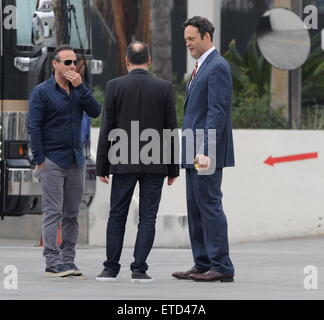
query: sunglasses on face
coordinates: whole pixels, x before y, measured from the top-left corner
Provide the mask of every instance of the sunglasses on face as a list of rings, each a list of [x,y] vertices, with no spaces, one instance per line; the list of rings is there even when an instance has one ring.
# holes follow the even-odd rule
[[[77,60],[66,60],[62,61],[62,60],[55,59],[56,61],[64,63],[65,66],[68,66],[72,64],[72,63],[76,66],[78,65],[79,61]]]

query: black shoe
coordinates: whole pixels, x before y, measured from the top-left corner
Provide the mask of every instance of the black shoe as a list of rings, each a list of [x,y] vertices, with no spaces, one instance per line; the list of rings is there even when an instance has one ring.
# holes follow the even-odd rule
[[[96,277],[97,282],[98,281],[107,281],[111,282],[116,281],[116,277],[117,275],[112,273],[112,272],[105,269]]]
[[[147,283],[154,282],[153,278],[149,276],[146,272],[139,272],[133,271],[131,277],[131,282],[134,283]]]
[[[65,266],[66,266],[70,269],[74,271],[74,275],[73,273],[72,276],[81,276],[82,274],[81,270],[73,263],[66,263]]]
[[[74,270],[73,270],[66,265],[62,264],[61,264],[50,267],[49,267],[45,269],[45,275],[52,277],[65,277],[74,274]]]

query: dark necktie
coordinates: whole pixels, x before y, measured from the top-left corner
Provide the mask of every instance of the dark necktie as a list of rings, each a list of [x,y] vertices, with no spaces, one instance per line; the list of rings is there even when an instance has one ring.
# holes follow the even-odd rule
[[[189,87],[190,87],[196,75],[198,68],[198,61],[196,61],[195,68],[194,68],[192,73],[190,82]]]

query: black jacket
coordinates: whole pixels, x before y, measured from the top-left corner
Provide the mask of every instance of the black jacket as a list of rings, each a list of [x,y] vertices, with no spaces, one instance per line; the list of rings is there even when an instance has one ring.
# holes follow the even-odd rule
[[[178,138],[177,130],[174,132],[175,139],[166,139],[166,135],[163,135],[163,129],[176,129],[177,125],[176,113],[171,83],[152,76],[146,71],[142,69],[135,69],[125,76],[108,81],[105,92],[105,99],[101,125],[98,143],[96,169],[96,176],[107,176],[110,174],[143,173],[163,174],[170,177],[177,177],[179,174],[179,154],[178,142],[174,143]],[[145,142],[145,129],[155,129],[156,135],[159,139],[158,143],[149,143],[153,139],[147,137]],[[126,162],[116,164],[108,154],[109,150],[118,157],[124,155],[123,160],[127,156]],[[123,129],[128,138],[121,140],[117,134],[117,138],[113,133],[113,129]],[[150,157],[154,155],[154,163],[145,161],[142,161],[141,152]],[[162,161],[168,158],[171,162]],[[140,135],[144,132],[144,136]],[[119,149],[119,153],[115,151]]]

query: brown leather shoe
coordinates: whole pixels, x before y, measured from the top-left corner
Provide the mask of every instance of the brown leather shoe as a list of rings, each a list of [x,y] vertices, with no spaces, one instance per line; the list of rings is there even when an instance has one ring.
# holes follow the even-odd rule
[[[202,271],[201,271],[195,267],[193,267],[189,270],[184,272],[176,272],[172,273],[172,276],[178,279],[183,280],[190,280],[189,275],[194,274],[201,274],[204,272]]]
[[[188,278],[194,280],[194,281],[209,282],[219,281],[222,282],[233,282],[234,280],[233,276],[220,273],[214,270],[213,270],[206,271],[208,272],[197,274],[192,274],[188,275]]]

